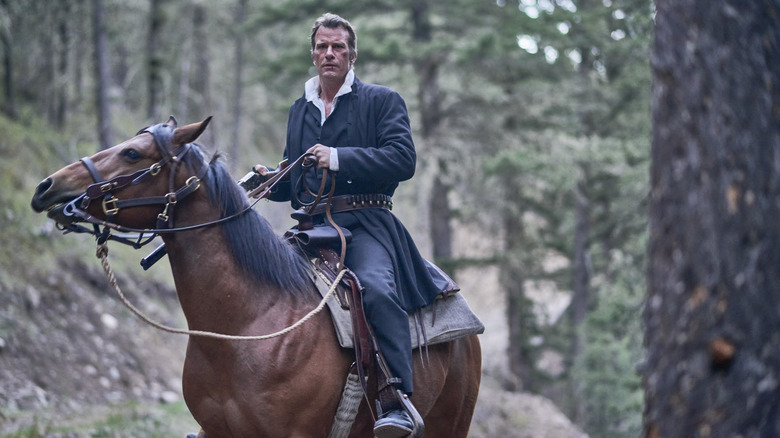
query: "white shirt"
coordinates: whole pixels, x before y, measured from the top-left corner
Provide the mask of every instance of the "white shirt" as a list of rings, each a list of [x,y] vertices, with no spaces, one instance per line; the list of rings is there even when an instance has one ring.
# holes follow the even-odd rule
[[[321,127],[327,118],[325,104],[320,97],[320,80],[318,75],[309,79],[305,84],[305,97],[308,102],[312,102],[320,111],[321,115]],[[354,70],[351,68],[345,78],[344,82],[336,94],[333,101],[333,105],[334,111],[338,101],[338,97],[347,94],[351,92],[355,77]],[[336,148],[331,147],[330,160],[329,168],[333,171],[339,171],[338,154]]]

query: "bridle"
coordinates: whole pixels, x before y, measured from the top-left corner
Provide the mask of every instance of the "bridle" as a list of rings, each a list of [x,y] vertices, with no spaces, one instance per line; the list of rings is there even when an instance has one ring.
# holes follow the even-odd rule
[[[163,158],[149,167],[127,175],[121,175],[106,181],[99,172],[90,158],[86,156],[80,160],[90,174],[95,183],[88,186],[84,193],[67,204],[63,209],[63,214],[75,217],[94,226],[92,230],[75,223],[60,226],[64,231],[93,234],[101,241],[112,240],[131,245],[137,249],[148,243],[161,233],[170,233],[206,227],[228,221],[243,214],[252,208],[253,204],[232,215],[212,221],[185,227],[174,227],[174,211],[177,203],[197,191],[209,170],[209,164],[203,160],[197,173],[190,162],[183,159],[194,150],[194,143],[183,144],[171,152],[175,127],[167,124],[158,124],[141,130],[136,134],[150,133]],[[140,184],[149,179],[157,176],[166,165],[170,165],[168,191],[165,195],[127,199],[120,199],[116,192],[126,187]],[[158,214],[155,228],[143,229],[128,227],[115,223],[114,219],[121,209],[143,206],[162,206],[162,211]],[[181,187],[175,188],[175,176],[177,167],[185,162],[192,174]],[[93,202],[100,202],[105,218],[101,219],[92,215],[87,211]],[[138,238],[134,241],[125,237],[111,235],[112,230],[124,233],[138,233]]]
[[[209,165],[204,159],[197,173],[190,162],[183,159],[195,148],[193,143],[183,144],[171,152],[175,127],[167,124],[159,124],[139,130],[137,134],[150,133],[163,158],[149,167],[127,175],[121,175],[105,181],[89,157],[84,157],[80,161],[88,171],[95,182],[86,188],[84,193],[68,203],[63,209],[63,214],[77,219],[66,225],[58,224],[59,228],[66,232],[82,233],[95,235],[99,244],[109,240],[120,242],[138,249],[149,243],[158,235],[192,230],[220,224],[234,219],[248,212],[262,199],[268,196],[279,182],[288,177],[290,171],[296,166],[311,167],[314,162],[312,154],[304,154],[253,192],[254,201],[238,212],[215,220],[184,227],[174,227],[174,209],[179,202],[199,189],[209,170]],[[158,175],[163,168],[170,163],[171,167],[169,174],[168,192],[162,196],[120,199],[115,192],[125,187],[139,184]],[[162,205],[162,212],[158,214],[155,228],[143,229],[124,226],[112,221],[122,208]],[[188,178],[183,186],[175,189],[175,179],[176,169],[182,163],[186,163],[192,175]],[[106,218],[100,219],[90,214],[87,210],[93,202],[100,202]],[[111,230],[123,233],[138,233],[137,239],[111,234]],[[76,223],[80,220],[92,224],[92,230]]]

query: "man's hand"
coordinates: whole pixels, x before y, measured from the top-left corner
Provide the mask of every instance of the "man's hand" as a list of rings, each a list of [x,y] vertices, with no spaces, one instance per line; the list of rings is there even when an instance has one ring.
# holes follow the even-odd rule
[[[251,169],[256,173],[261,176],[265,176],[270,172],[266,166],[259,164],[256,165]]]
[[[249,192],[255,189],[267,179],[266,176],[270,172],[265,166],[261,165],[253,166],[252,170],[239,180],[238,183],[245,190]]]
[[[311,153],[315,156],[317,163],[317,168],[330,168],[331,147],[326,146],[320,144],[316,144],[307,150],[307,153]]]

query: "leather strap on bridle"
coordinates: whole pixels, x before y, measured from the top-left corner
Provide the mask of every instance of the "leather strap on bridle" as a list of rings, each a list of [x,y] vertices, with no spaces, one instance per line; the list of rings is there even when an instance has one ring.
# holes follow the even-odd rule
[[[173,152],[169,150],[172,144],[175,127],[165,124],[158,124],[139,131],[139,133],[150,133],[163,159],[146,169],[142,169],[130,175],[121,175],[105,182],[90,157],[81,158],[81,162],[86,168],[95,182],[86,189],[79,202],[81,210],[86,210],[93,200],[102,199],[102,206],[107,222],[111,222],[113,218],[121,208],[154,205],[165,205],[163,212],[158,215],[157,228],[171,228],[173,221],[173,208],[178,201],[197,190],[200,186],[199,181],[204,178],[208,168],[207,164],[203,163],[197,175],[188,179],[184,186],[175,191],[174,186],[175,168],[192,149],[192,144],[184,144]],[[138,184],[148,177],[157,175],[168,162],[172,165],[169,181],[169,190],[167,194],[162,196],[124,200],[117,199],[113,192],[128,186]]]
[[[193,148],[192,144],[185,144],[173,151],[169,151],[172,145],[175,127],[164,123],[141,129],[138,134],[147,133],[151,134],[163,158],[148,168],[139,170],[129,175],[120,175],[105,182],[90,157],[81,158],[81,162],[85,166],[95,182],[87,188],[82,195],[65,206],[65,214],[78,217],[96,227],[103,226],[104,230],[101,234],[106,237],[109,229],[125,232],[148,234],[181,231],[212,225],[232,218],[225,218],[196,226],[173,228],[173,213],[175,205],[181,200],[198,190],[201,180],[205,178],[209,168],[208,163],[203,162],[197,174],[188,178],[184,185],[178,189],[174,189],[176,168]],[[166,164],[171,164],[168,193],[162,196],[147,197],[121,200],[115,196],[114,192],[130,185],[136,185],[158,174]],[[122,226],[113,222],[113,217],[123,208],[162,205],[163,211],[158,215],[157,226],[153,229],[139,229]],[[92,201],[102,199],[102,207],[107,219],[101,220],[86,212]],[[67,227],[67,231],[87,232],[72,224]],[[251,206],[236,215],[244,214]],[[194,173],[191,164],[186,163]]]

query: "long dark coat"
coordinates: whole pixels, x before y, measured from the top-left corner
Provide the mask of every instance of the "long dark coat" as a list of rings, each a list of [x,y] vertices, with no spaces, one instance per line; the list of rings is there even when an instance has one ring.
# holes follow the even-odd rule
[[[353,194],[383,194],[392,196],[400,181],[409,180],[415,172],[416,154],[412,138],[408,114],[404,100],[398,93],[386,87],[362,83],[356,77],[350,93],[340,96],[337,105],[348,105],[346,144],[326,145],[338,148],[339,171],[334,173],[336,180],[336,195]],[[430,304],[436,296],[452,287],[450,280],[421,256],[411,236],[398,218],[386,209],[374,208],[336,214],[334,218],[337,223],[354,223],[354,219],[345,216],[351,215],[394,256],[394,269],[401,305],[409,312]],[[303,96],[292,105],[288,118],[287,141],[284,156],[292,162],[314,144],[302,144],[303,118],[306,113],[306,105],[311,105]],[[293,208],[300,208],[300,203],[291,194],[291,185],[282,186],[269,198],[278,201],[291,201]],[[299,181],[301,168],[291,170],[292,185]],[[300,191],[300,187],[295,187],[296,194]]]

